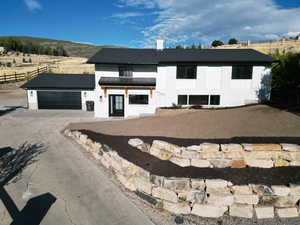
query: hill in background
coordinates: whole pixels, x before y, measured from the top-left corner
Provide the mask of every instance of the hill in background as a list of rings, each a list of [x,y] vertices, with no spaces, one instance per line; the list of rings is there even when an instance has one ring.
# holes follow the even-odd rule
[[[12,38],[18,40],[22,42],[31,42],[34,44],[38,44],[43,46],[46,47],[54,48],[59,45],[63,46],[64,48],[67,52],[69,56],[76,57],[83,57],[88,58],[92,56],[98,51],[103,48],[111,47],[120,48],[122,47],[118,46],[99,46],[88,44],[74,42],[70,41],[58,40],[44,38],[40,38],[23,36],[0,36],[0,40],[8,38]]]

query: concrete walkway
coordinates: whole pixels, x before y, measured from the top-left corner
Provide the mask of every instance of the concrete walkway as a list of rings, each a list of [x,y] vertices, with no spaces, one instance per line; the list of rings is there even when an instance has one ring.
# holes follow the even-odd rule
[[[49,193],[54,196],[56,200],[40,224],[47,225],[149,225],[153,223],[122,193],[118,187],[111,182],[105,173],[92,162],[86,158],[77,145],[72,142],[59,133],[69,122],[92,121],[90,114],[72,112],[68,113],[60,112],[43,112],[39,113],[25,111],[22,107],[1,116],[0,117],[0,148],[9,147],[16,148],[25,142],[32,144],[41,143],[47,147],[47,151],[39,156],[39,161],[31,165],[23,172],[23,176],[15,183],[8,184],[5,188],[21,211],[29,199],[44,194]],[[10,218],[7,212],[3,208],[0,200],[0,225],[10,224]],[[5,104],[10,103],[6,101]]]

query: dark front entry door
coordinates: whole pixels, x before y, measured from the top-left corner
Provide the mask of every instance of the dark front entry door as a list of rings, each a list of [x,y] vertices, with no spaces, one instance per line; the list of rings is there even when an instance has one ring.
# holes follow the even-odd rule
[[[124,95],[109,95],[109,116],[124,116]]]

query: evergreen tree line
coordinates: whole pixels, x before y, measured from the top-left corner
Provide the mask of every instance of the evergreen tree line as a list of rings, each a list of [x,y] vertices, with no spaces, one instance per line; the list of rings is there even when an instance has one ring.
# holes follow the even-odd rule
[[[7,38],[5,39],[1,39],[0,42],[0,46],[4,47],[7,51],[11,51],[22,52],[28,54],[34,54],[47,55],[60,56],[64,56],[68,57],[69,56],[67,52],[62,45],[58,45],[54,48],[49,47],[45,47],[41,45],[30,42],[29,41],[23,42],[17,39],[11,38]]]

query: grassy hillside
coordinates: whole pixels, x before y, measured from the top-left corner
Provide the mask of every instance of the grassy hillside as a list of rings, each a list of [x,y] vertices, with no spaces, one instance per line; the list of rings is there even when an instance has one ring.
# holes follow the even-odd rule
[[[95,54],[97,51],[103,48],[108,47],[114,47],[119,48],[119,46],[98,46],[87,44],[73,42],[69,41],[40,38],[33,37],[19,36],[9,36],[9,37],[20,40],[20,41],[25,42],[31,42],[35,44],[39,44],[44,46],[45,47],[49,47],[54,48],[58,45],[62,45],[69,55],[69,56],[78,57],[84,57],[88,58]],[[8,36],[0,36],[0,40],[3,39],[8,38]]]
[[[277,52],[281,52],[279,53],[286,52],[299,53],[300,51],[300,40],[283,39],[281,40],[270,41],[257,43],[243,44],[225,45],[219,46],[216,48],[227,49],[246,48],[251,48],[266,54],[273,54]]]

